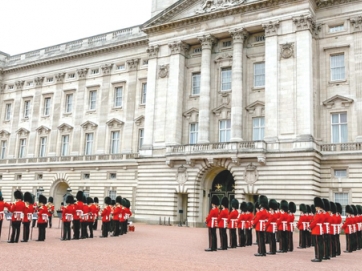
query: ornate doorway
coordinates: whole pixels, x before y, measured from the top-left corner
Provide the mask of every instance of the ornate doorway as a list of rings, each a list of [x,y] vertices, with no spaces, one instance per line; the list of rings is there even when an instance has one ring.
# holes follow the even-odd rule
[[[223,198],[226,197],[229,199],[229,206],[228,208],[230,209],[231,204],[230,204],[232,199],[235,198],[235,181],[232,175],[229,170],[224,170],[216,175],[212,184],[211,191],[210,189],[209,207],[211,204],[211,198],[215,195],[219,197],[220,203]]]
[[[57,183],[54,189],[53,197],[54,201],[55,210],[59,210],[61,205],[61,201],[62,203],[64,199],[64,195],[67,193],[67,189],[69,188],[69,186],[66,182],[62,181],[61,181]]]

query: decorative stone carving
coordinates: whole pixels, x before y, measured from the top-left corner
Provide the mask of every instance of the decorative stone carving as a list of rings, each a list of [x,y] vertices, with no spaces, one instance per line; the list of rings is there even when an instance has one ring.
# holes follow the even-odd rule
[[[190,167],[194,167],[196,163],[196,160],[194,159],[190,159],[186,158],[186,164],[190,166]]]
[[[155,46],[150,46],[147,50],[148,55],[149,53],[149,58],[154,58],[158,56],[159,48],[159,46],[157,45],[153,45]]]
[[[249,163],[245,169],[244,174],[244,179],[247,184],[251,185],[255,183],[258,179],[258,174],[257,167],[250,163],[250,165]]]
[[[238,29],[237,29],[230,31],[229,32],[233,39],[233,43],[237,43],[238,42],[244,43],[244,41],[248,36],[248,32],[242,28]]]
[[[142,115],[140,116],[134,120],[136,125],[139,126],[140,126],[141,123],[144,122],[144,116]]]
[[[49,134],[50,130],[51,132],[50,128],[49,128],[45,126],[41,125],[41,126],[36,129],[37,133],[38,131],[38,134],[42,135],[40,134]]]
[[[61,124],[59,127],[58,125],[58,130],[62,133],[68,133],[72,131],[73,129],[73,127],[71,125],[65,123]]]
[[[86,78],[86,77],[88,73],[88,68],[84,68],[82,69],[78,69],[77,71],[79,79],[83,79]]]
[[[17,90],[21,90],[23,88],[25,81],[17,81],[16,80],[15,85],[17,89]]]
[[[164,78],[168,77],[169,69],[169,64],[164,64],[166,65],[159,65],[159,72],[158,74],[160,78]]]
[[[94,130],[96,129],[98,125],[96,123],[89,121],[87,121],[82,124],[81,125],[81,126],[85,131]]]
[[[219,117],[221,114],[222,116],[222,118],[227,118],[227,115],[229,115],[231,111],[231,107],[230,106],[226,104],[223,104],[214,109],[212,111],[215,115]]]
[[[265,103],[261,101],[256,101],[246,107],[245,109],[251,114],[255,114],[254,113],[258,108],[260,108],[260,111],[258,115],[263,115],[265,108]]]
[[[231,61],[233,57],[233,54],[231,52],[228,52],[221,54],[216,57],[214,61],[215,63],[223,61],[229,61],[227,60]]]
[[[277,35],[277,31],[279,27],[280,24],[279,21],[275,21],[273,22],[271,21],[267,24],[262,24],[262,26],[265,31],[265,37],[269,37],[272,36]]]
[[[357,16],[359,17],[351,18],[350,21],[353,27],[353,32],[355,32],[362,31],[362,16]]]
[[[291,57],[294,57],[294,43],[286,43],[284,44],[280,44],[280,59],[287,59]]]
[[[24,128],[21,128],[16,131],[16,132],[19,136],[20,137],[24,137],[29,136],[27,135],[31,132],[30,131]]]
[[[205,35],[198,37],[199,42],[200,41],[202,48],[203,49],[211,49],[213,45],[214,44],[215,44],[217,40],[211,35],[209,34],[207,35]]]
[[[172,160],[166,160],[166,165],[171,168],[175,167],[174,166],[174,161]]]
[[[4,139],[2,138],[7,138],[11,135],[10,134],[8,131],[4,130],[0,130],[0,138]]]
[[[236,165],[236,166],[240,166],[240,159],[236,158],[232,158],[232,163]]]
[[[127,67],[128,65],[129,70],[136,70],[138,66],[139,62],[139,59],[131,59],[126,61],[127,63]]]
[[[208,13],[212,12],[226,9],[240,5],[244,3],[246,1],[244,0],[205,0],[202,4],[200,9],[196,10],[195,13],[198,14]]]
[[[55,78],[57,83],[61,83],[63,82],[65,77],[65,73],[58,73],[54,76]]]
[[[340,95],[336,95],[328,99],[323,102],[323,105],[327,107],[327,109],[331,109],[334,108],[336,103],[339,103],[339,107],[344,107],[346,108],[350,106],[350,104],[352,104],[354,100]]]
[[[42,85],[44,81],[44,77],[36,77],[35,79],[34,77],[35,86],[38,87],[42,86]]]
[[[111,70],[112,72],[113,63],[111,64],[105,64],[101,66],[101,67],[103,74],[110,74]]]
[[[265,154],[261,154],[263,155],[258,155],[257,158],[258,163],[262,164],[260,165],[265,165],[266,163],[266,158]]]
[[[192,121],[196,121],[198,119],[199,111],[198,109],[193,107],[193,108],[190,109],[183,113],[183,116],[188,120]]]
[[[169,47],[171,51],[171,54],[181,54],[185,55],[189,49],[190,46],[187,44],[181,41],[176,41],[174,42],[169,44]]]
[[[109,128],[121,128],[124,124],[124,122],[118,119],[114,118],[105,123],[107,124]]]
[[[293,22],[294,22],[296,27],[296,31],[307,30],[313,31],[315,27],[315,22],[310,14],[306,15],[301,15],[297,17],[293,17]]]
[[[176,180],[180,185],[184,185],[186,183],[188,176],[187,172],[187,168],[186,168],[182,165],[177,169]]]
[[[2,93],[5,89],[6,88],[6,84],[4,84],[0,83],[0,92]]]

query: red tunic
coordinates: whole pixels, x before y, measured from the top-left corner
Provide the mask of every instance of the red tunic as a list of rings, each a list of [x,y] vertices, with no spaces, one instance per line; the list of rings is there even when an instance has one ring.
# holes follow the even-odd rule
[[[311,223],[310,222],[311,234],[314,235],[320,235],[324,234],[323,227],[325,217],[322,212],[317,212],[314,217]]]
[[[132,213],[130,209],[126,207],[124,208],[125,212],[125,219],[129,219],[132,215]]]
[[[256,214],[256,215],[252,223],[255,227],[255,230],[258,231],[265,231],[266,229],[266,223],[269,216],[268,212],[263,208],[261,208]]]
[[[231,229],[237,228],[237,219],[239,214],[237,210],[234,210],[230,212],[228,218],[228,228]]]
[[[19,200],[18,199],[16,203],[11,205],[10,210],[11,213],[12,211],[12,221],[21,221],[24,214],[25,208],[25,203],[23,201]]]
[[[88,205],[84,204],[83,207],[83,211],[82,209],[83,213],[83,216],[81,218],[81,222],[87,222],[89,218],[89,209]]]
[[[246,225],[246,229],[251,229],[252,225],[253,215],[251,212],[247,212],[245,215]]]
[[[103,210],[101,214],[102,218],[102,222],[109,222],[110,220],[111,211],[111,207],[110,206],[106,206]]]
[[[300,214],[299,221],[298,219],[297,227],[300,231],[307,230],[309,225],[309,215],[305,214]]]
[[[78,200],[77,204],[73,205],[75,206],[75,209],[74,220],[80,220],[80,216],[81,215],[78,215],[83,213],[83,206],[84,206],[83,202],[79,201]]]
[[[216,228],[217,226],[217,220],[219,213],[219,209],[215,207],[211,209],[208,216],[207,216],[205,221],[207,225],[208,228]]]
[[[33,205],[29,205],[27,208],[25,205],[24,213],[24,217],[23,222],[31,222],[32,218],[32,215],[34,211],[34,209]]]
[[[37,222],[38,224],[42,224],[47,223],[48,219],[47,221],[48,215],[48,211],[47,207],[43,205],[44,206],[40,206],[38,210],[38,218]]]
[[[246,229],[246,217],[247,217],[245,213],[243,212],[239,214],[237,222],[237,227],[241,229]]]
[[[293,232],[294,230],[294,220],[295,218],[293,213],[289,213],[288,216],[288,231],[289,231]]]
[[[288,220],[289,216],[288,213],[287,213],[282,210],[281,212],[280,210],[280,214],[279,217],[277,221],[278,231],[288,231]]]
[[[345,234],[349,234],[353,233],[353,218],[351,216],[347,216],[347,217],[344,223],[343,224],[342,229],[344,229]]]
[[[98,209],[96,205],[92,204],[90,205],[89,206],[89,212],[90,214],[88,223],[89,222],[94,222],[97,217]]]
[[[113,217],[112,220],[120,220],[119,214],[120,216],[122,209],[122,207],[120,206],[116,206],[113,210],[112,215],[113,213]]]
[[[62,221],[65,222],[71,222],[74,216],[75,212],[75,206],[72,204],[69,205],[65,207],[63,207],[62,216]]]
[[[228,208],[224,208],[219,214],[217,221],[218,223],[218,227],[221,228],[226,228],[227,224],[226,226],[227,223],[229,212]]]
[[[270,233],[275,233],[277,230],[277,226],[278,214],[273,212],[274,213],[269,212],[268,220],[266,224],[266,231]]]

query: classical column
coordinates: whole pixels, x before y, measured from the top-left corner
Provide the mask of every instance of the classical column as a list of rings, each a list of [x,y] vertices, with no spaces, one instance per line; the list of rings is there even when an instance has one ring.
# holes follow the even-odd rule
[[[276,21],[267,23],[262,25],[265,31],[265,83],[265,135],[264,140],[266,141],[273,142],[277,140],[278,136],[278,40],[277,33],[279,26],[279,21]]]
[[[314,110],[313,96],[313,59],[312,32],[315,25],[310,15],[301,15],[292,19],[295,25],[296,33],[297,80],[296,85],[296,105],[297,109],[296,114],[297,139],[304,141],[312,139],[314,135],[314,118],[313,114]]]
[[[357,119],[357,133],[356,142],[362,142],[362,16],[358,16],[358,17],[350,19],[352,26],[354,46],[354,51],[355,71],[354,76],[355,74],[355,80],[356,98],[355,103]]]
[[[145,155],[149,154],[152,155],[152,151],[144,151],[147,150],[152,150],[153,146],[154,116],[155,118],[155,96],[157,73],[157,66],[158,60],[157,58],[159,50],[159,45],[154,45],[147,48],[147,52],[149,55],[148,65],[147,84],[146,104],[145,109],[144,134],[145,133],[143,144],[141,152]]]
[[[210,143],[210,138],[209,134],[210,132],[210,99],[211,77],[211,51],[213,45],[216,41],[214,37],[210,35],[205,35],[198,38],[201,43],[202,47],[201,72],[200,93],[199,104],[199,120],[198,139],[198,143]]]
[[[171,51],[169,70],[169,75],[167,95],[167,109],[166,120],[167,126],[166,141],[166,145],[177,145],[181,144],[182,136],[182,116],[183,94],[184,86],[185,54],[188,50],[189,46],[181,41],[177,41],[169,44],[169,47]]]
[[[231,142],[238,142],[242,141],[242,127],[243,97],[243,87],[242,74],[243,52],[243,45],[247,32],[241,28],[242,29],[236,29],[233,31],[229,31],[233,39],[233,52],[232,75],[232,96],[231,119]]]

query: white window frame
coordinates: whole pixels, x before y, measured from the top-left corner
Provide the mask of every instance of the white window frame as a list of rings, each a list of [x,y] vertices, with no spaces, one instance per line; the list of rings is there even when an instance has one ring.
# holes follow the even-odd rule
[[[110,200],[116,200],[117,195],[117,191],[115,190],[109,190],[108,192],[108,196],[112,199]]]
[[[88,107],[89,111],[93,111],[96,110],[97,98],[97,90],[90,90],[89,92]]]
[[[254,73],[254,87],[258,88],[263,87],[265,87],[265,62],[256,62],[258,63],[254,63],[253,67]]]
[[[29,100],[24,100],[23,116],[23,118],[29,118],[30,114],[30,105],[31,101]]]
[[[253,141],[263,140],[264,139],[265,123],[265,117],[261,116],[262,117],[258,117],[252,118],[252,126],[253,124],[252,130],[253,134],[252,135]]]
[[[123,105],[123,86],[118,86],[114,88],[114,108],[121,108]]]
[[[19,145],[18,158],[25,158],[26,156],[26,149],[27,139],[25,138],[20,138],[19,141]]]
[[[147,88],[147,82],[143,82],[142,84],[141,91],[141,98],[140,103],[141,105],[145,105],[146,104]]]
[[[194,72],[196,73],[192,73],[191,81],[192,83],[192,93],[190,93],[194,96],[196,96],[200,95],[201,79],[201,72]]]
[[[69,154],[69,149],[70,135],[68,134],[66,134],[61,136],[61,145],[60,156],[68,156]]]
[[[40,158],[45,157],[46,157],[46,151],[47,141],[47,137],[40,137],[39,142],[39,156]]]
[[[221,82],[221,92],[224,92],[231,91],[232,87],[232,68],[230,67],[224,67],[222,68],[221,69],[221,74],[220,72]]]
[[[51,107],[51,103],[52,99],[51,97],[44,97],[44,101],[43,105],[44,103],[43,110],[43,116],[50,116]]]
[[[335,178],[339,179],[346,178],[348,177],[348,173],[347,169],[343,169],[339,168],[340,169],[334,169],[333,172]]]
[[[331,143],[336,143],[336,144],[340,143],[344,143],[348,142],[348,116],[347,112],[334,112],[336,113],[331,113]],[[334,127],[337,126],[338,128],[338,142],[334,141],[334,131],[333,127]],[[342,129],[345,125],[346,135],[345,141],[342,140]],[[333,117],[334,115],[338,115],[338,123],[333,123]],[[341,122],[341,115],[344,114],[346,115],[346,122]]]
[[[144,128],[140,128],[138,131],[138,149],[140,150],[142,148],[144,139]]]
[[[7,140],[3,140],[1,141],[0,152],[0,159],[5,159],[6,157],[7,144]]]
[[[342,81],[346,80],[346,72],[345,57],[345,53],[338,53],[336,54],[331,54],[330,57],[330,78],[331,82],[336,81]],[[336,58],[343,56],[343,60]]]
[[[86,133],[85,136],[85,142],[84,151],[84,155],[92,155],[93,147],[94,137],[94,133]]]
[[[340,215],[344,216],[346,215],[345,210],[346,205],[350,204],[349,203],[349,193],[347,192],[334,192],[334,202],[336,203],[340,203],[342,206],[342,214]],[[337,195],[339,195],[342,197],[338,199],[337,196]]]
[[[5,121],[9,121],[11,118],[12,103],[6,103],[5,106],[5,114],[4,119]]]
[[[73,112],[73,107],[74,93],[67,93],[65,99],[65,113],[69,113],[68,114]]]
[[[340,32],[345,30],[344,25],[345,24],[338,24],[340,25],[330,26],[329,27],[329,33],[335,33]]]
[[[117,131],[111,131],[110,138],[110,154],[119,154],[120,152],[120,138],[121,134],[119,130],[115,130]],[[115,135],[118,134],[118,137],[115,138],[114,135]]]
[[[198,122],[193,122],[195,123],[190,123],[189,126],[189,144],[197,144],[198,142]]]
[[[231,120],[229,119],[225,119],[223,120],[219,120],[219,142],[223,143],[224,142],[229,142],[231,137]]]

